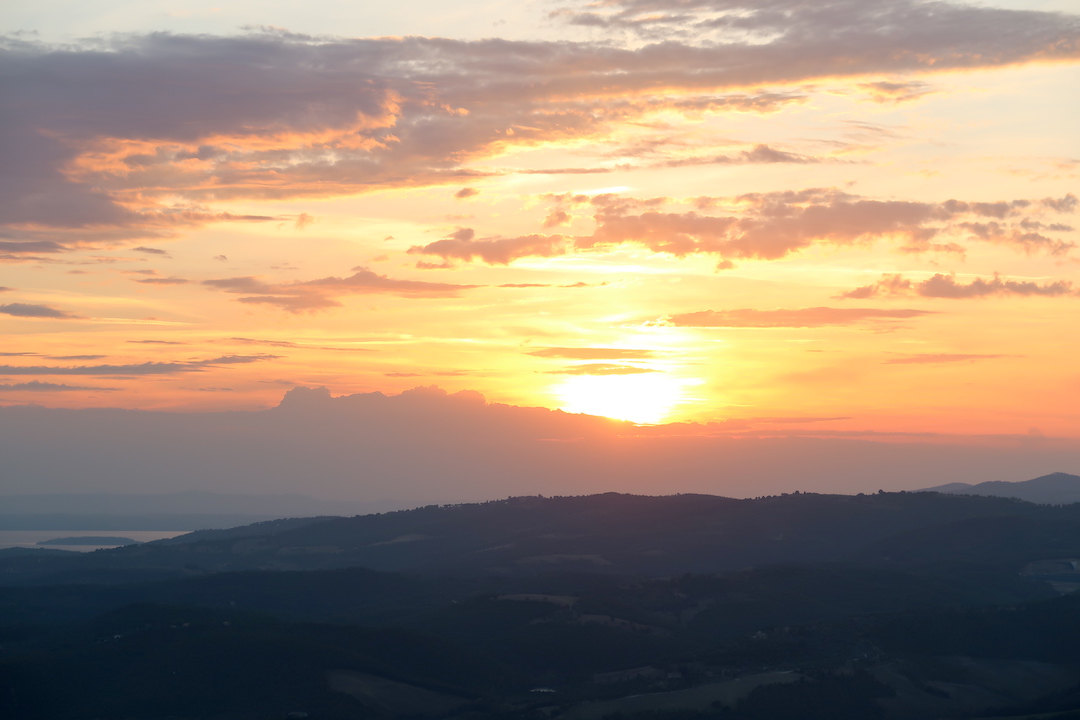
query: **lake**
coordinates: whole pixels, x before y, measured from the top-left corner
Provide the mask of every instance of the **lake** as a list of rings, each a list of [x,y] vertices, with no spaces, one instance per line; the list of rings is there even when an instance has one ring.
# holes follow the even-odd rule
[[[191,531],[185,530],[159,531],[132,530],[0,530],[0,549],[15,547],[41,548],[87,552],[108,547],[115,547],[111,545],[54,545],[40,546],[36,543],[57,538],[76,537],[123,537],[143,542],[175,537]]]

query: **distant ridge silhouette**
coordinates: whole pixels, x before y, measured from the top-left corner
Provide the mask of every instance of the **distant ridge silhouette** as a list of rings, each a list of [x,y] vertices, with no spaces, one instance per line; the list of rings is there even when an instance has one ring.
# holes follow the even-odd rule
[[[1080,502],[1080,476],[1062,472],[1056,472],[1025,481],[1017,482],[992,481],[975,484],[953,483],[923,489],[924,492],[936,492],[948,494],[966,494],[986,496],[1018,498],[1029,502],[1041,504],[1068,504]]]

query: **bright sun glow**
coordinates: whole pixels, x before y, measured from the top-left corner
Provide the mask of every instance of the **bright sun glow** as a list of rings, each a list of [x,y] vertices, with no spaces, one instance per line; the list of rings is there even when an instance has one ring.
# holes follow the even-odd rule
[[[594,376],[585,375],[568,378],[555,390],[561,399],[560,409],[567,412],[597,415],[646,424],[662,422],[674,408],[684,400],[683,390],[688,381],[659,373],[647,374]]]

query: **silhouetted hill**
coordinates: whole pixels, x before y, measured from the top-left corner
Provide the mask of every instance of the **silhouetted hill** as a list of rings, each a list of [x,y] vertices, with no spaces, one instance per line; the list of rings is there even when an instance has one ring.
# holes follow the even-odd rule
[[[18,720],[89,720],[104,718],[252,720],[305,712],[312,718],[442,718],[460,720],[600,720],[606,717],[715,720],[922,720],[946,717],[990,717],[1080,709],[1080,655],[1072,627],[1080,627],[1080,601],[1056,592],[1080,577],[1080,505],[1054,507],[1005,498],[929,493],[882,493],[862,496],[794,495],[738,500],[702,495],[534,497],[343,518],[286,519],[87,554],[26,550],[0,555],[0,712]]]
[[[7,717],[54,720],[139,717],[260,719],[288,717],[290,712],[317,718],[435,717],[472,702],[480,692],[505,681],[505,671],[466,649],[400,630],[291,623],[237,611],[153,605],[137,605],[117,610],[37,641],[32,655],[18,663],[0,662],[0,698]]]
[[[1080,557],[1080,538],[1067,529],[1080,518],[1080,508],[1053,508],[1002,498],[922,493],[881,493],[853,496],[798,494],[743,500],[701,495],[643,496],[612,494],[578,497],[524,497],[486,503],[442,506],[356,517],[275,522],[69,557],[22,556],[0,561],[0,584],[137,580],[187,574],[248,570],[304,570],[361,567],[391,572],[481,575],[531,575],[558,569],[655,577],[687,572],[719,572],[772,564],[834,561],[887,554],[888,538],[920,537],[924,531],[940,534],[942,551],[937,557],[918,556],[920,561],[966,559],[947,541],[969,531],[959,523],[980,518],[1012,518],[1014,523],[1026,522],[1032,534],[1013,537],[1016,547],[1000,561],[1015,564],[1072,552]],[[1047,528],[1061,526],[1063,532],[1049,535]]]
[[[936,492],[950,494],[963,494],[1015,498],[1038,504],[1068,504],[1080,502],[1080,476],[1060,472],[1057,472],[1022,482],[985,482],[976,484],[954,483],[924,489],[924,492]]]

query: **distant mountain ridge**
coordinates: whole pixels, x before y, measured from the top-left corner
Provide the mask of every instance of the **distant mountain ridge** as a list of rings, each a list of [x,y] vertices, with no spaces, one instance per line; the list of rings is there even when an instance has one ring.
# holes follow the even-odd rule
[[[1038,504],[1068,504],[1080,502],[1080,476],[1062,472],[1056,472],[1025,481],[1017,482],[992,481],[975,484],[961,483],[952,483],[923,489],[922,492],[937,492],[947,494],[964,494],[986,496],[1015,498]]]

